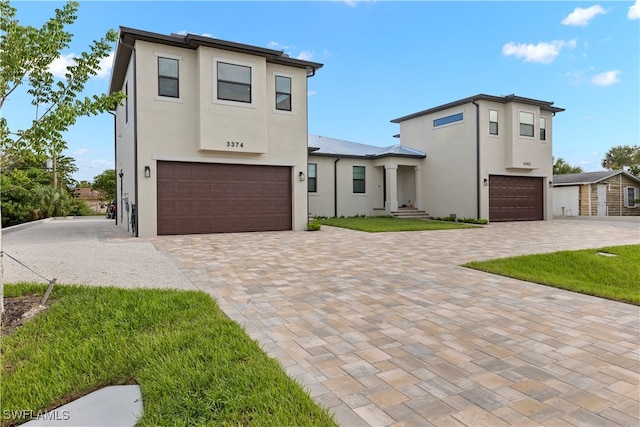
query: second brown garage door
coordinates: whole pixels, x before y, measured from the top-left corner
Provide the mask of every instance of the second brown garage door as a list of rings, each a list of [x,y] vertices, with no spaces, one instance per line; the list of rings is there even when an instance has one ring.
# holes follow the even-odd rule
[[[491,175],[489,178],[489,220],[493,222],[498,221],[519,221],[544,220],[543,199],[543,178],[512,176]]]
[[[170,162],[159,161],[157,165],[157,235],[195,234],[229,232],[291,230],[292,223],[291,167]]]

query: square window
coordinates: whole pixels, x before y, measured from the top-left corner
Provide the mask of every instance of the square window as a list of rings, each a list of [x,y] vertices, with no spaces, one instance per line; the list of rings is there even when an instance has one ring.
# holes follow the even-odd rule
[[[251,103],[251,67],[232,64],[221,62],[217,62],[217,99],[224,100]]]

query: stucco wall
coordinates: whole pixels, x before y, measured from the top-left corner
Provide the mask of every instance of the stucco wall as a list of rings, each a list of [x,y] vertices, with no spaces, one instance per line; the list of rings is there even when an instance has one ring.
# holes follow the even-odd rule
[[[266,63],[265,58],[202,47],[192,50],[137,41],[136,48],[138,91],[137,125],[138,137],[138,166],[139,236],[154,236],[157,230],[156,179],[156,161],[172,161],[292,166],[293,215],[293,229],[305,230],[307,217],[306,182],[297,179],[299,172],[307,173],[307,70]],[[220,103],[214,98],[215,64],[217,59],[252,66],[252,105]],[[157,97],[157,60],[158,56],[179,60],[179,98]],[[275,111],[275,74],[292,77],[292,112]],[[144,178],[144,166],[151,168],[151,178]],[[243,142],[241,146],[226,142]],[[135,190],[130,189],[130,199]]]

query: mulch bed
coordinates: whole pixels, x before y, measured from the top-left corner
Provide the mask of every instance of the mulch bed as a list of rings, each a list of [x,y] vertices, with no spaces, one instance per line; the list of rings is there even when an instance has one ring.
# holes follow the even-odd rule
[[[13,332],[18,328],[35,315],[41,311],[40,306],[41,296],[31,295],[26,296],[14,297],[4,297],[4,311],[2,314],[1,321],[2,335],[14,333]]]

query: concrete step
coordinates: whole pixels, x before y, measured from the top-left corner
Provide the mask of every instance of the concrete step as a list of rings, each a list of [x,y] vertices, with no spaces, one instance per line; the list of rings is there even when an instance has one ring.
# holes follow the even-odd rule
[[[390,214],[397,218],[423,219],[433,219],[430,215],[423,210],[411,209],[404,209],[402,208],[397,211],[390,212],[392,213]]]

